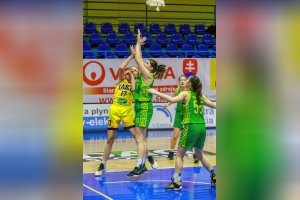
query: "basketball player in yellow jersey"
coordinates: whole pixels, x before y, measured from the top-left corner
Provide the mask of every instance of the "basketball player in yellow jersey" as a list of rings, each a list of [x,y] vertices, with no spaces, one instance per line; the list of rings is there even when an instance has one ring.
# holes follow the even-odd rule
[[[110,108],[108,122],[108,137],[107,142],[104,148],[104,153],[101,164],[100,164],[98,169],[95,173],[95,176],[101,176],[106,170],[106,163],[112,150],[112,146],[114,142],[116,133],[121,121],[123,122],[124,128],[129,130],[135,137],[137,143],[138,149],[138,158],[143,158],[144,154],[143,151],[144,147],[144,143],[143,138],[138,134],[136,132],[135,126],[133,121],[134,119],[134,109],[132,105],[133,95],[135,88],[135,77],[137,74],[138,69],[135,67],[130,68],[132,69],[125,70],[130,61],[135,57],[135,51],[132,45],[130,47],[131,51],[131,55],[122,63],[119,69],[119,81],[116,85],[114,93],[114,98],[113,103]]]

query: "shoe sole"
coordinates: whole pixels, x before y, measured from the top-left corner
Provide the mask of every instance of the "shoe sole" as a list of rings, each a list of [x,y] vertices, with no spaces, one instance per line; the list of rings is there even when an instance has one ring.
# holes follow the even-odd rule
[[[180,188],[169,189],[165,188],[165,189],[169,191],[178,191],[182,190],[182,187]]]
[[[137,177],[142,175],[148,173],[148,170],[142,173],[142,174],[130,176],[126,175],[128,178]]]
[[[98,175],[94,174],[95,177],[99,177],[103,175],[105,171],[102,172],[102,173]]]

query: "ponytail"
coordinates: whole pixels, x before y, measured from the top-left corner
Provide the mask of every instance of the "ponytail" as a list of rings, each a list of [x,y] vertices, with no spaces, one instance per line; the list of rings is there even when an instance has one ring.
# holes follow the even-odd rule
[[[164,64],[160,65],[159,65],[156,70],[154,76],[154,77],[160,79],[161,80],[163,76],[166,71],[166,65],[162,65]]]
[[[200,79],[198,78],[200,77],[195,76],[191,76],[190,79],[191,84],[192,88],[191,87],[192,91],[194,91],[196,94],[197,104],[200,105],[201,105],[201,103],[200,99],[202,95],[202,84]]]

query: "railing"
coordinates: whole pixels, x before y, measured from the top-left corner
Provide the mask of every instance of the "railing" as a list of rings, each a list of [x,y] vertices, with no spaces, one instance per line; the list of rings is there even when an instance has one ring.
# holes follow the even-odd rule
[[[170,21],[177,26],[181,23],[187,23],[191,25],[198,23],[206,24],[204,26],[215,25],[216,23],[216,4],[198,4],[186,2],[185,4],[179,3],[166,2],[166,7],[162,7],[160,12],[155,11],[153,7],[147,6],[144,0],[140,2],[120,1],[91,1],[87,0],[83,2],[83,22],[91,21],[99,25],[104,22],[112,22],[115,31],[119,22],[126,22],[131,24],[136,23],[145,23],[147,31],[150,23],[170,23]],[[180,2],[182,1],[177,1],[173,0],[173,2]],[[180,14],[180,17],[177,15]]]
[[[191,57],[190,54],[191,53],[196,55],[194,56],[199,56],[199,53],[209,53],[213,56],[217,55],[215,50],[201,51],[197,50],[189,51],[184,51],[180,50],[176,51],[170,51],[168,50],[169,53],[179,53],[181,56],[186,58]],[[100,51],[90,50],[86,50],[82,52],[88,53],[92,53],[94,54],[99,52],[104,53],[104,57],[102,58],[106,58],[108,54],[113,53],[126,53],[129,51]],[[142,52],[145,53],[152,55],[150,54],[153,53],[157,53],[161,52],[164,55],[168,54],[166,53],[168,52],[164,50],[160,51],[156,51],[146,50]],[[97,55],[95,55],[95,58],[101,58]],[[170,58],[175,58],[173,57],[167,57]],[[158,58],[160,57],[155,57]],[[123,58],[118,58],[121,59]],[[117,57],[116,59],[118,59]]]

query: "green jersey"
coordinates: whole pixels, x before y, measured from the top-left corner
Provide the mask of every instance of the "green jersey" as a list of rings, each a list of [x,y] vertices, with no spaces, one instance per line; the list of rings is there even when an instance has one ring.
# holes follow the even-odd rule
[[[189,98],[187,102],[186,103],[182,105],[183,119],[183,120],[182,124],[197,123],[205,123],[203,112],[203,106],[204,100],[202,95],[200,98],[200,105],[197,104],[197,101],[195,92],[191,91],[189,91]]]
[[[134,94],[134,98],[135,102],[139,102],[152,101],[153,95],[147,91],[147,89],[152,88],[154,83],[154,76],[152,82],[148,85],[145,83],[141,74],[138,74],[136,81]]]
[[[182,101],[178,102],[177,101],[176,112],[181,112],[182,110]],[[176,90],[176,96],[178,96],[179,95],[181,91],[180,87],[179,86]]]

